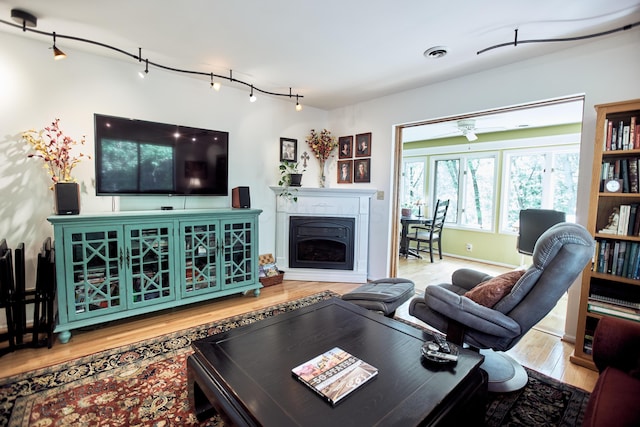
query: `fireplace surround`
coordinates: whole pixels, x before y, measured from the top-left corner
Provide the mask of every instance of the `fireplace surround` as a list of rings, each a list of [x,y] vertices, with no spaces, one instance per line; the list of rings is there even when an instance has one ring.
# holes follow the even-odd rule
[[[300,187],[297,194],[297,202],[277,196],[276,229],[276,262],[279,268],[285,271],[285,279],[331,282],[342,282],[363,283],[367,281],[368,271],[369,220],[371,198],[375,192],[373,189],[308,188]],[[301,263],[297,263],[295,257],[300,261],[300,254],[295,253],[297,248],[291,249],[291,229],[292,219],[303,224],[302,250],[310,250],[303,244],[310,241],[314,245],[318,244],[317,234],[324,240],[320,249],[327,251],[319,255],[326,257],[326,264],[320,265],[313,260],[303,259]],[[353,249],[350,256],[345,252],[345,261],[341,257],[341,248],[346,239],[353,239]],[[282,187],[270,187],[276,195],[282,193]],[[315,257],[312,250],[311,255],[302,253],[302,258]],[[340,261],[330,262],[335,257]],[[293,254],[295,262],[290,262]],[[334,228],[329,232],[327,228]]]

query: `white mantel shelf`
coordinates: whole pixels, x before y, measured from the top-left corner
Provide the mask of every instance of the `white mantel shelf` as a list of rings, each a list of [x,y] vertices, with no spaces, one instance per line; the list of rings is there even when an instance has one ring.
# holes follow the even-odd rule
[[[366,283],[368,274],[369,211],[371,198],[376,193],[376,189],[344,188],[316,188],[298,187],[294,193],[297,198],[297,202],[278,196],[283,191],[283,187],[271,186],[277,198],[276,227],[276,262],[279,268],[285,271],[285,279],[314,281]],[[289,268],[289,222],[291,216],[330,216],[354,218],[356,222],[355,231],[354,266],[353,270],[315,269],[305,268]]]

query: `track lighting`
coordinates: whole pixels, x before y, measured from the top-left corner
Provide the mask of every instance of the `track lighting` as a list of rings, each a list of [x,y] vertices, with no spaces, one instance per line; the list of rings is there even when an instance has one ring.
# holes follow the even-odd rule
[[[54,54],[54,60],[58,60],[66,58],[66,54],[58,48],[56,46],[56,34],[57,33],[53,32],[53,47],[52,47]]]
[[[138,74],[140,78],[144,79],[145,77],[148,73],[149,72],[148,65],[149,63],[147,58],[145,61],[145,70],[143,71],[139,71]]]
[[[11,16],[17,24],[0,19],[0,23],[44,36],[53,36],[54,40],[53,49],[55,59],[61,59],[67,56],[55,45],[56,37],[97,46],[111,50],[142,62],[141,47],[137,55],[126,51],[117,47],[97,41],[70,35],[63,35],[52,32],[41,31],[36,29],[37,18],[33,15],[20,9],[11,9]],[[220,75],[212,73],[193,70],[189,70],[167,66],[157,63],[145,59],[145,70],[139,72],[140,77],[144,78],[149,71],[149,65],[153,65],[154,67],[181,74],[210,76],[211,80],[211,88],[217,91],[222,85],[213,78],[228,80],[230,82],[246,86],[251,88],[250,100],[254,103],[257,98],[254,94],[254,90],[267,95],[292,98],[291,88],[289,93],[282,93],[263,90],[253,86],[248,83],[234,78],[231,69],[228,76]],[[302,107],[299,102],[299,98],[303,98],[303,95],[296,95],[296,110],[300,111]]]
[[[218,82],[214,82],[214,76],[212,72],[211,75],[211,83],[210,85],[213,90],[218,91],[220,90],[221,84]]]

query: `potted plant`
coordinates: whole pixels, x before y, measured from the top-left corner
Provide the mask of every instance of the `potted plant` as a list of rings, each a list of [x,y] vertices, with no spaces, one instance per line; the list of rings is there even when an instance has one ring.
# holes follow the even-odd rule
[[[300,164],[296,162],[282,161],[279,166],[280,178],[278,185],[282,186],[283,190],[280,194],[280,196],[297,202],[297,195],[296,197],[297,188],[290,190],[291,187],[301,187],[302,172],[305,170],[299,171]]]
[[[79,144],[84,146],[85,140],[84,135],[79,142],[64,134],[59,125],[60,120],[56,118],[50,125],[39,131],[31,130],[27,131],[22,134],[22,138],[35,150],[35,153],[28,153],[29,158],[36,157],[41,158],[44,162],[44,166],[51,177],[53,184],[50,189],[54,191],[56,203],[56,212],[58,209],[58,200],[61,193],[68,194],[75,193],[79,195],[79,188],[75,179],[72,175],[72,171],[76,165],[80,162],[82,157],[89,157],[82,153],[76,153],[72,152],[73,147]]]

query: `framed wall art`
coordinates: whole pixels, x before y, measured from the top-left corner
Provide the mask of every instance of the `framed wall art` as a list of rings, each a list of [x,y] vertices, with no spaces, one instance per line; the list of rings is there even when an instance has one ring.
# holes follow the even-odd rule
[[[347,159],[353,157],[353,136],[341,136],[338,141],[339,153],[339,159]]]
[[[353,160],[343,160],[337,162],[338,166],[337,171],[338,169],[338,173],[337,182],[340,184],[353,183]]]
[[[288,138],[280,138],[280,161],[295,162],[297,161],[297,140]]]
[[[371,167],[370,158],[365,159],[358,159],[354,160],[354,172],[353,183],[370,183],[370,172],[371,174],[370,167]]]
[[[370,132],[368,133],[356,134],[356,142],[355,157],[371,157],[371,138],[372,134]]]

